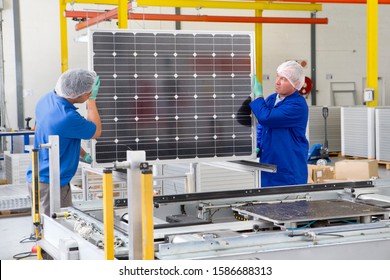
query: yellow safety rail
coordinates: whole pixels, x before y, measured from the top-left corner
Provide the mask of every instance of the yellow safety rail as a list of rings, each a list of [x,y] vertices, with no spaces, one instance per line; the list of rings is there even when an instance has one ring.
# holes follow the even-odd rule
[[[142,193],[142,250],[143,260],[154,260],[154,235],[153,212],[153,178],[151,169],[148,167],[144,169],[141,169],[142,175],[141,181]]]
[[[378,0],[368,0],[367,3],[367,88],[374,88],[374,100],[370,102],[367,102],[367,106],[372,107],[378,106],[378,52]]]
[[[40,233],[41,226],[40,203],[40,191],[39,168],[39,154],[38,149],[33,149],[32,152],[32,208],[32,215],[33,223],[35,227],[35,232],[36,240],[42,239],[41,238],[41,231]],[[41,260],[43,260],[40,246],[37,246],[37,258]]]
[[[103,172],[103,210],[104,232],[104,251],[106,260],[113,260],[115,252],[114,251],[114,219],[113,196],[113,183],[112,170],[106,168]]]

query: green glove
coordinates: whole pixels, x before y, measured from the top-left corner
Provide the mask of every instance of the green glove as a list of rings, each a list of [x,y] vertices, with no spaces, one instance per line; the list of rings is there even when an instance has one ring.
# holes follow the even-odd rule
[[[99,86],[100,88],[100,77],[98,76],[96,76],[94,84],[92,90],[92,95],[88,98],[95,100],[98,94]]]
[[[92,163],[93,160],[92,159],[91,155],[88,153],[86,153],[83,158],[83,160],[87,163]]]
[[[254,75],[253,78],[253,90],[255,98],[260,97],[264,97],[263,92],[262,84],[259,82],[256,75]]]

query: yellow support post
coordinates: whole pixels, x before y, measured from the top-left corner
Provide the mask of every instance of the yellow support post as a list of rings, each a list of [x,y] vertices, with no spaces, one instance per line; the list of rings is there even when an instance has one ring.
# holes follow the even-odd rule
[[[367,106],[372,107],[378,106],[378,94],[379,96],[378,87],[378,0],[367,0],[367,88],[374,88],[374,100],[370,102],[367,102]]]
[[[114,260],[114,219],[113,196],[113,185],[112,170],[106,168],[103,172],[103,210],[104,232],[104,244],[105,260]]]
[[[43,260],[42,252],[42,248],[39,246],[37,246],[37,259],[39,260]]]
[[[31,153],[32,159],[32,215],[33,223],[35,227],[35,232],[36,240],[41,239],[41,227],[40,204],[40,191],[39,168],[39,150],[34,148]],[[41,248],[37,244],[37,259],[42,260]]]
[[[256,24],[255,25],[255,50],[256,56],[255,60],[256,66],[256,75],[260,83],[263,83],[262,78],[263,74],[262,69],[263,62],[262,59],[263,47],[262,49],[263,44],[262,39],[263,32],[262,34],[263,29],[263,25],[260,23]],[[255,13],[256,17],[262,17],[263,11],[261,10],[256,10]]]
[[[119,0],[118,7],[118,28],[123,29],[127,29],[128,27],[128,1],[126,0]]]
[[[67,3],[90,4],[98,4],[115,5],[119,5],[119,1],[123,2],[123,0],[59,0],[60,16],[60,34],[61,56],[61,69],[62,73],[68,70],[69,66],[68,42],[67,25],[67,18],[65,17],[66,5]],[[127,24],[127,19],[125,23]],[[127,18],[127,11],[126,16]]]
[[[120,0],[66,0],[67,3],[71,3],[86,4],[93,4],[110,5],[118,5],[118,1],[122,1]]]
[[[40,197],[39,166],[39,158],[38,149],[33,149],[31,154],[32,158],[32,208],[32,212],[33,224],[37,227],[39,226],[41,222],[40,215]]]
[[[65,16],[66,4],[67,0],[59,0],[60,12],[60,34],[61,54],[61,69],[62,73],[68,70],[68,45],[67,24],[67,20]]]
[[[172,0],[168,1],[154,0],[137,0],[138,6],[170,7],[185,8],[194,8],[198,9],[201,8],[234,9],[257,10],[274,10],[297,11],[322,11],[322,4],[299,4],[283,3],[261,2],[253,2],[231,1],[190,0]]]
[[[153,183],[152,172],[149,167],[141,168],[142,176],[141,180],[142,194],[142,250],[143,260],[154,260],[154,235],[153,212]],[[147,163],[143,164],[147,166]]]

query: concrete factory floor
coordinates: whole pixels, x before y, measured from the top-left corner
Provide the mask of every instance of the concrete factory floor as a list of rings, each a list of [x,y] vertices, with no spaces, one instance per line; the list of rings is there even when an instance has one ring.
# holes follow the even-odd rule
[[[7,213],[3,211],[0,216],[0,260],[35,260],[36,256],[31,252],[35,242],[31,237],[31,233],[33,232],[32,219],[30,215],[22,215],[20,216]],[[380,180],[385,179],[390,179],[390,170],[387,170],[385,165],[379,164],[379,172]],[[345,158],[332,158],[331,166],[334,165],[335,162]],[[4,166],[0,171],[0,180],[4,178]],[[19,186],[19,188],[27,193],[27,188],[24,186]],[[0,188],[0,198],[5,195],[3,194]]]

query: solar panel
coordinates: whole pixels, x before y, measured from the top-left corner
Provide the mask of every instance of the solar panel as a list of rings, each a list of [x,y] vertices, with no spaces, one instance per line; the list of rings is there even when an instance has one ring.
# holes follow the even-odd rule
[[[90,55],[93,69],[100,76],[101,82],[97,103],[102,122],[102,135],[94,144],[93,152],[95,160],[98,164],[126,160],[126,150],[145,150],[147,161],[174,161],[188,159],[199,161],[205,159],[220,160],[244,158],[252,158],[254,143],[251,114],[248,104],[251,91],[251,75],[253,67],[252,35],[244,33],[233,34],[215,33],[202,33],[130,31],[98,31],[90,32]]]

